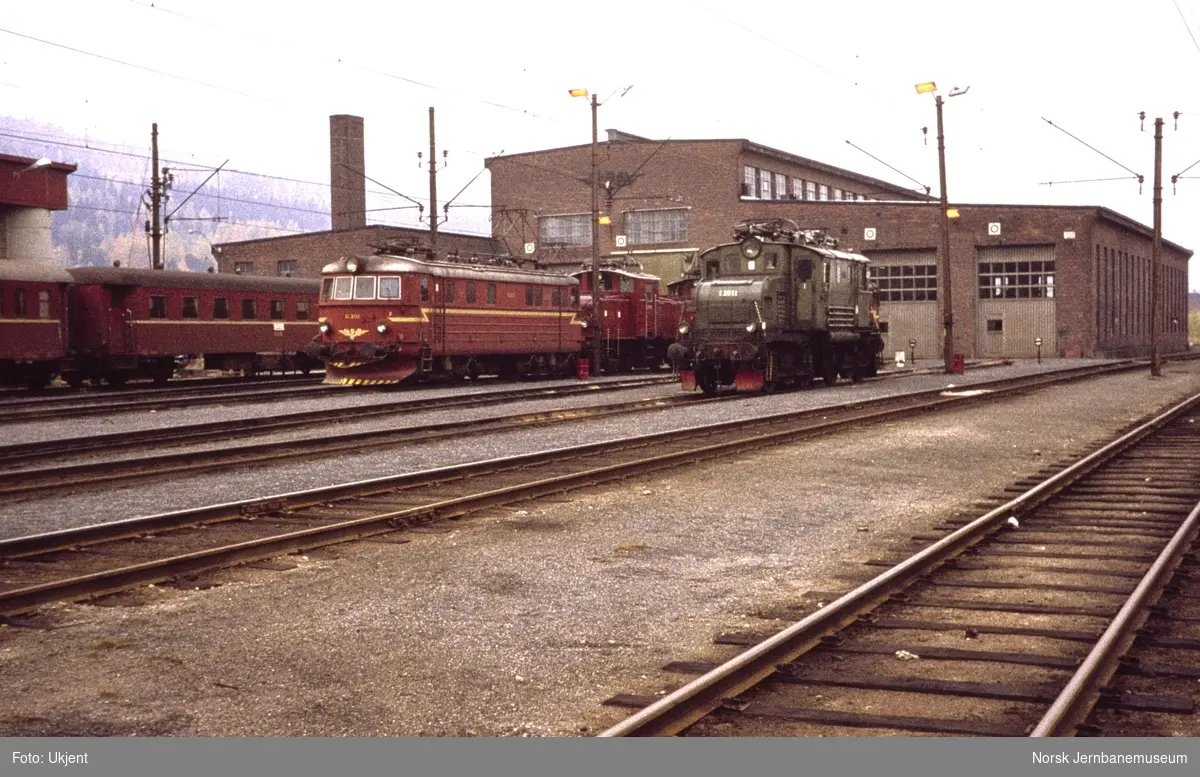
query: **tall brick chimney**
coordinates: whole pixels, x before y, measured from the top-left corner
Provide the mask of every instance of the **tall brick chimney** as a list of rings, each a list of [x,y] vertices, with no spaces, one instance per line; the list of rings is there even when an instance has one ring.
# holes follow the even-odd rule
[[[365,167],[363,118],[351,115],[331,115],[330,120],[331,202],[332,230],[341,230],[358,228],[366,226],[365,207]]]

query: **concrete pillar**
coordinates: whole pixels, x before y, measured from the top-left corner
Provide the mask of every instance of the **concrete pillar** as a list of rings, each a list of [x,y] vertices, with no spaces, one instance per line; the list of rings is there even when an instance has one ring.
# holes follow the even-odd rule
[[[11,207],[0,210],[0,258],[5,259],[31,261],[49,263],[52,257],[52,241],[51,236],[52,218],[51,211],[41,208]]]

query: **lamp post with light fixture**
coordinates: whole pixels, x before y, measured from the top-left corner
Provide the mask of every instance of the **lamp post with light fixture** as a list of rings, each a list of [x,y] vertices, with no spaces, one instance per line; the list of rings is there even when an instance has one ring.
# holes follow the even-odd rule
[[[598,193],[599,186],[597,160],[598,133],[597,114],[598,103],[597,97],[593,92],[590,96],[592,127],[591,156],[591,204],[590,227],[592,248],[591,265],[592,331],[592,353],[591,366],[593,374],[598,376],[600,372],[601,329],[600,322],[599,267],[600,269]],[[588,97],[589,93],[587,89],[569,89],[571,97]]]
[[[943,278],[944,370],[948,374],[953,372],[954,364],[953,318],[949,222],[951,217],[948,205],[943,124],[943,97],[939,94],[935,94],[936,99],[940,192],[942,274]],[[935,82],[926,82],[915,86],[917,94],[936,93],[937,89]],[[960,90],[956,87],[950,92],[949,97],[959,96],[969,91],[969,86]]]

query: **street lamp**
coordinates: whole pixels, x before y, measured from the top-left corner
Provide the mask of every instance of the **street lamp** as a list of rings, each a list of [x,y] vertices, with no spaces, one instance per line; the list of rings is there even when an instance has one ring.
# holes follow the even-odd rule
[[[953,319],[949,223],[951,216],[948,206],[943,125],[943,99],[940,93],[936,96],[940,190],[942,271],[943,279],[943,317],[945,337],[944,344],[944,370],[948,374],[953,372]],[[937,88],[933,81],[915,85],[918,94],[937,93]],[[959,96],[969,91],[969,86],[960,90],[956,87],[950,92],[949,97]]]
[[[600,322],[599,273],[600,261],[598,224],[599,220],[598,205],[598,192],[599,186],[597,162],[598,131],[597,118],[598,101],[595,94],[591,94],[592,141],[591,146],[591,209],[590,224],[592,244],[591,285],[593,327],[592,336],[592,373],[598,376],[600,372],[601,327]],[[573,97],[589,97],[588,89],[570,89],[569,94]]]

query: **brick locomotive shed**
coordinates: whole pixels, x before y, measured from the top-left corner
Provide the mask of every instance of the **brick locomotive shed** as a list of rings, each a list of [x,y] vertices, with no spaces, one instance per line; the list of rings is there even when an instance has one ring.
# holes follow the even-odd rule
[[[601,256],[629,256],[669,284],[694,268],[697,252],[730,239],[730,226],[745,218],[787,218],[804,228],[825,229],[849,249],[865,253],[875,261],[887,353],[912,348],[916,358],[937,358],[942,344],[939,206],[925,194],[742,139],[657,141],[611,130],[599,149],[600,210],[612,223],[600,227]],[[949,203],[958,213],[950,228],[956,352],[973,357],[1034,357],[1039,338],[1043,357],[1117,357],[1149,354],[1152,229],[1105,207]],[[490,158],[494,238],[511,246],[532,245],[540,260],[574,270],[590,260],[590,144]],[[1166,353],[1187,349],[1186,314],[1188,248],[1162,241],[1164,303],[1162,348]]]

